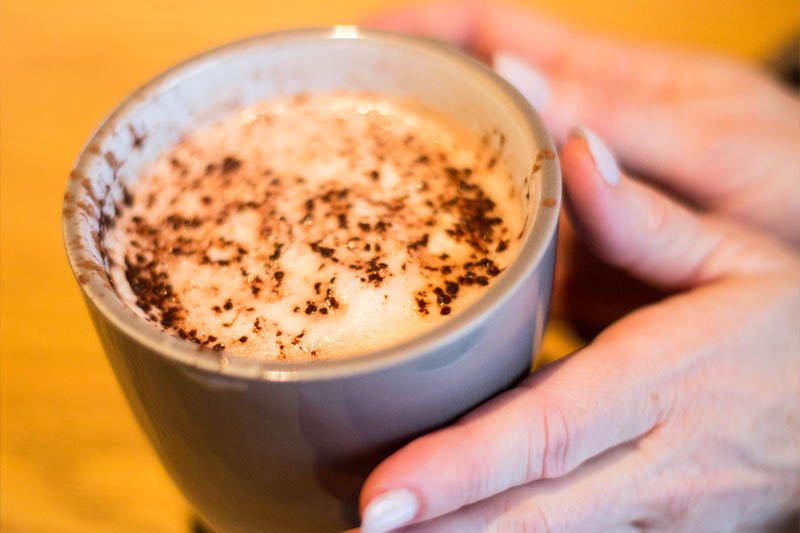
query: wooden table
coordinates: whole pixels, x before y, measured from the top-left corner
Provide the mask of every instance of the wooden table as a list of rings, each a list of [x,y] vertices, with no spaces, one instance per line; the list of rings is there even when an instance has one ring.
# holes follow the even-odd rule
[[[0,122],[1,224],[0,253],[0,352],[3,356],[0,374],[0,529],[5,532],[140,531],[188,532],[192,512],[167,477],[133,419],[103,355],[66,262],[60,234],[61,201],[68,171],[93,128],[131,90],[163,69],[192,54],[242,36],[284,27],[352,22],[387,5],[374,0],[297,0],[285,2],[259,0],[89,1],[26,1],[0,3]],[[796,0],[713,0],[675,3],[658,0],[587,2],[576,0],[545,0],[538,4],[589,27],[657,40],[711,46],[752,60],[762,57],[798,24]],[[549,358],[566,353],[577,345],[563,327],[554,327],[545,341]]]

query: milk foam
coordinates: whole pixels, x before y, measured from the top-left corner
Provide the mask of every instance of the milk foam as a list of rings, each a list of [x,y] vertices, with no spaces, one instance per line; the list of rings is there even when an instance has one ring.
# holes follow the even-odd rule
[[[416,105],[372,94],[331,93],[270,100],[188,137],[155,161],[139,180],[105,240],[113,283],[123,300],[138,314],[170,333],[212,349],[238,356],[267,360],[307,361],[346,357],[393,345],[430,329],[460,311],[478,298],[516,255],[523,223],[521,204],[508,171],[485,140],[447,119]]]

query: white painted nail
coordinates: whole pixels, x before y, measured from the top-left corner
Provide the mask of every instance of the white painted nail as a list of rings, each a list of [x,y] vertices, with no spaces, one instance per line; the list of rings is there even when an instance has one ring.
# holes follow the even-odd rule
[[[579,126],[573,128],[569,133],[569,137],[574,138],[580,138],[586,141],[595,165],[599,172],[608,184],[615,186],[619,184],[620,178],[620,172],[614,156],[609,149],[597,135],[586,127]]]
[[[416,515],[419,509],[419,503],[416,496],[410,491],[403,489],[395,489],[384,493],[372,499],[365,509],[362,518],[361,533],[384,533],[408,524]]]
[[[545,109],[550,100],[551,95],[549,85],[544,75],[527,61],[513,54],[499,50],[492,55],[492,61],[495,71],[515,87],[530,103],[538,111]]]

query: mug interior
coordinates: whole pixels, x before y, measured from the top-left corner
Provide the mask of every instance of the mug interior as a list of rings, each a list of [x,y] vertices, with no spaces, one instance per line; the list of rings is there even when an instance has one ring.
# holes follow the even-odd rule
[[[194,366],[237,376],[280,381],[330,378],[378,369],[423,353],[477,325],[491,308],[500,304],[536,266],[555,235],[561,195],[560,173],[552,142],[537,114],[518,92],[484,65],[448,46],[427,39],[347,26],[287,31],[255,37],[227,45],[180,64],[138,89],[107,118],[88,142],[72,172],[65,197],[63,217],[64,239],[70,263],[87,299],[117,327],[156,352]],[[489,138],[491,146],[498,150],[514,179],[526,216],[522,244],[515,260],[477,302],[442,325],[397,345],[353,358],[309,363],[275,363],[223,356],[174,337],[141,319],[119,299],[106,274],[108,263],[103,247],[104,234],[143,168],[187,134],[210,125],[243,108],[277,95],[338,90],[368,91],[414,100],[451,116],[462,125]]]

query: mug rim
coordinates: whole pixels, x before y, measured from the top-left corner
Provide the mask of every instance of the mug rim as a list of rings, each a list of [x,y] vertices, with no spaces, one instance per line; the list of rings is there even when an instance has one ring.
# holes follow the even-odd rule
[[[540,265],[556,235],[562,198],[561,174],[558,157],[544,161],[539,172],[541,199],[554,199],[556,203],[545,206],[538,202],[529,233],[513,261],[481,297],[450,319],[426,332],[385,348],[340,359],[309,362],[277,362],[227,356],[178,338],[143,320],[124,303],[114,289],[93,274],[86,283],[80,280],[77,266],[84,261],[94,261],[83,248],[68,244],[80,237],[85,218],[62,214],[62,231],[69,264],[88,304],[127,336],[162,357],[226,376],[278,382],[301,382],[334,379],[374,372],[420,358],[479,329],[492,313],[521,288],[523,283]],[[99,145],[142,102],[199,71],[210,68],[230,55],[250,48],[297,42],[334,39],[369,40],[391,45],[409,47],[461,66],[466,74],[480,77],[510,100],[524,118],[524,130],[541,150],[547,149],[556,154],[555,146],[541,119],[527,100],[509,83],[486,65],[449,44],[426,37],[354,26],[335,25],[274,31],[230,42],[193,56],[165,70],[130,93],[101,123],[87,140],[72,171],[81,173],[97,155],[90,147]],[[79,197],[81,186],[78,180],[69,180],[65,196]]]

